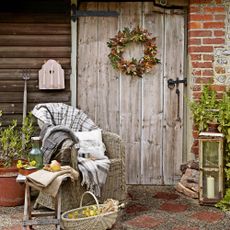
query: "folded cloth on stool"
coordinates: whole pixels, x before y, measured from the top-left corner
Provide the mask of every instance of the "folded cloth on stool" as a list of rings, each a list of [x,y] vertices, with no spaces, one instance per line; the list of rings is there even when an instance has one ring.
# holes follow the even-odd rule
[[[61,166],[61,170],[59,171],[53,172],[42,169],[28,175],[27,178],[27,182],[39,190],[54,197],[56,196],[60,186],[62,182],[65,178],[70,178],[73,182],[78,179],[79,173],[75,170],[69,166]]]

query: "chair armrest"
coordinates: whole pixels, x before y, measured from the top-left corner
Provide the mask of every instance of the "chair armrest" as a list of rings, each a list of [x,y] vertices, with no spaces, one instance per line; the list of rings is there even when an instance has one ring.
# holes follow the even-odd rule
[[[77,150],[74,144],[71,149],[71,155],[70,166],[76,170],[78,170],[77,159]]]

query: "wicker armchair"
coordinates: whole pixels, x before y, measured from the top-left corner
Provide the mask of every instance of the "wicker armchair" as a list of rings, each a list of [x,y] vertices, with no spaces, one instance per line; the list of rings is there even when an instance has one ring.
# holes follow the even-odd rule
[[[103,132],[102,135],[103,141],[106,147],[106,154],[111,161],[110,169],[107,178],[106,183],[103,187],[101,197],[99,197],[99,201],[102,202],[108,198],[112,198],[121,201],[123,201],[126,197],[125,169],[125,155],[124,146],[121,139],[117,134],[109,132]],[[86,188],[81,186],[81,176],[78,181],[74,183],[67,181],[63,182],[62,189],[62,212],[71,209],[79,207],[80,199],[82,195],[86,190]],[[47,194],[40,193],[36,203],[49,208],[54,209],[54,201],[51,197],[46,195]],[[75,148],[73,146],[71,149],[65,148],[61,150],[65,157],[69,154],[70,164],[73,168],[77,169],[76,160],[77,153]],[[56,155],[58,159],[62,158],[60,153]]]

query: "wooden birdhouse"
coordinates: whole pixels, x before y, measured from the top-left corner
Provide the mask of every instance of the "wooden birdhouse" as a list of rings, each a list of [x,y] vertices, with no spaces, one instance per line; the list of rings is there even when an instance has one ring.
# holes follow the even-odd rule
[[[41,67],[43,68],[39,70],[39,89],[44,90],[49,90],[64,89],[65,87],[64,71],[59,63],[54,60],[50,59]]]

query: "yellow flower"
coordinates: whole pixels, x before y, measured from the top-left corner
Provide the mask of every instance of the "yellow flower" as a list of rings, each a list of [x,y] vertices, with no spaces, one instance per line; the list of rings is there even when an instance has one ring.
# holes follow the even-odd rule
[[[16,166],[18,169],[23,167],[22,163],[20,162],[19,164],[18,162]]]

